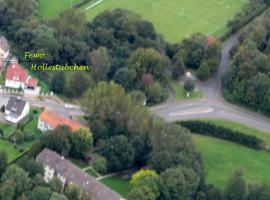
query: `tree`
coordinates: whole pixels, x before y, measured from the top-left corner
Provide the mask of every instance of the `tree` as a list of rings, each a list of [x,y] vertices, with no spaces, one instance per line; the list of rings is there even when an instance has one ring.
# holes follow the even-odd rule
[[[15,196],[15,189],[16,185],[14,181],[15,180],[6,180],[2,185],[0,189],[0,195],[1,199],[9,200],[13,200]]]
[[[130,89],[134,88],[135,80],[137,76],[135,71],[134,69],[130,69],[125,67],[121,68],[119,68],[114,75],[113,79],[114,79],[116,83],[121,84],[124,88],[129,89]]]
[[[270,189],[269,185],[258,183],[253,183],[248,186],[248,194],[246,199],[249,200],[255,200],[253,199],[260,200],[266,200],[270,198]]]
[[[105,157],[99,156],[98,156],[95,161],[93,166],[96,171],[102,174],[106,174],[108,170],[108,168],[107,159]]]
[[[108,170],[112,172],[124,170],[133,165],[134,161],[134,156],[135,156],[134,152],[134,148],[132,146],[128,141],[127,137],[122,135],[118,135],[120,136],[115,136],[105,141],[101,148],[101,153],[108,161]]]
[[[77,200],[81,200],[80,198],[81,194],[80,196],[81,192],[79,186],[78,186],[74,184],[69,184],[66,188],[64,192],[68,199]]]
[[[207,80],[209,78],[210,74],[210,69],[207,63],[203,63],[199,68],[197,72],[197,77],[201,80]]]
[[[13,184],[15,185],[11,188],[14,188],[14,195],[15,197],[19,197],[23,192],[30,190],[31,186],[31,180],[28,175],[29,174],[19,167],[15,165],[10,165],[2,176],[1,179],[3,184],[7,184],[8,181],[10,183],[9,184]]]
[[[157,198],[154,193],[153,193],[149,187],[145,186],[140,186],[142,187],[136,187],[132,189],[131,190],[128,196],[128,199],[131,200],[156,200]]]
[[[142,188],[143,186],[147,186],[155,196],[156,198],[159,197],[160,194],[158,180],[159,182],[159,176],[155,171],[151,170],[140,170],[133,175],[130,183],[133,188]]]
[[[179,55],[179,57],[174,63],[172,66],[172,77],[174,80],[178,80],[180,77],[184,75],[185,71],[185,66],[181,57]]]
[[[167,59],[161,54],[154,49],[148,48],[150,49],[139,48],[131,54],[127,62],[128,62],[128,67],[135,70],[136,73],[139,81],[143,74],[148,73],[152,74],[158,80],[163,80],[164,78],[164,69],[167,64]]]
[[[52,194],[52,192],[50,188],[49,187],[39,186],[37,187],[35,187],[31,192],[29,196],[29,200],[38,200],[36,199],[43,200],[50,200],[50,198]]]
[[[133,101],[139,105],[144,105],[146,100],[145,94],[142,92],[138,90],[135,90],[129,93],[129,94],[131,97]]]
[[[65,156],[69,155],[69,154],[71,147],[69,140],[67,135],[70,134],[70,130],[68,127],[64,126],[60,126],[53,130],[49,131],[45,134],[43,136],[41,140],[41,145],[42,143],[43,148],[48,148],[57,152],[61,155]]]
[[[184,88],[186,92],[192,92],[194,90],[195,86],[195,82],[193,80],[189,79],[184,83]]]
[[[64,92],[64,90],[66,79],[64,72],[58,72],[52,76],[54,77],[52,78],[50,87],[53,92],[58,93],[60,94]]]
[[[67,82],[65,90],[65,92],[68,96],[75,97],[79,97],[83,95],[88,88],[94,85],[92,80],[90,76],[91,75],[84,72],[78,71],[72,73],[70,78]]]
[[[200,179],[196,173],[191,169],[184,168],[179,166],[180,167],[167,169],[165,172],[161,173],[160,178],[160,183],[161,199],[172,200],[190,200],[194,199],[197,190],[199,185]]]
[[[153,169],[159,173],[169,168],[175,167],[179,165],[189,168],[193,169],[197,174],[202,175],[203,171],[202,166],[202,160],[200,154],[196,150],[191,140],[189,132],[185,129],[175,124],[168,124],[160,120],[157,120],[151,131],[151,146],[152,150],[150,154],[149,164],[153,167]]]
[[[57,177],[53,177],[53,178],[49,183],[49,187],[50,187],[52,191],[59,193],[61,193],[63,189],[63,184],[61,180]]]
[[[107,77],[110,70],[111,64],[111,59],[108,53],[108,51],[106,47],[99,47],[98,49],[94,50],[90,53],[90,61],[93,66],[93,72],[92,72],[94,80],[96,80],[96,82],[104,80],[107,80]]]
[[[2,150],[1,152],[0,150],[0,178],[5,171],[8,165],[8,157],[6,152]]]
[[[39,162],[38,162],[32,158],[27,157],[29,156],[24,156],[26,157],[21,158],[18,162],[17,164],[23,169],[28,172],[30,177],[34,177],[35,176],[38,174],[39,174],[43,175],[44,171],[43,165]]]
[[[71,146],[70,153],[71,156],[79,158],[84,158],[85,154],[92,150],[93,148],[93,141],[92,132],[89,130],[91,129],[82,128],[77,130],[72,134],[69,134],[69,141]]]
[[[243,176],[243,172],[241,170],[237,170],[233,175],[229,181],[227,185],[225,190],[224,195],[225,200],[244,200],[246,195],[246,183]]]
[[[168,94],[165,88],[164,88],[157,82],[155,82],[155,83],[146,87],[145,92],[147,99],[147,103],[151,105],[151,104],[155,104],[163,102],[168,96]]]
[[[68,200],[68,199],[65,195],[54,192],[53,192],[50,198],[50,200]]]

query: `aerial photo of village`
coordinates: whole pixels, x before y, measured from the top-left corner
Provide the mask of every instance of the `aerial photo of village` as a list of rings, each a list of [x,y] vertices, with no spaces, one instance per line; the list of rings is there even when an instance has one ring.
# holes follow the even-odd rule
[[[270,0],[0,0],[0,200],[270,200]]]

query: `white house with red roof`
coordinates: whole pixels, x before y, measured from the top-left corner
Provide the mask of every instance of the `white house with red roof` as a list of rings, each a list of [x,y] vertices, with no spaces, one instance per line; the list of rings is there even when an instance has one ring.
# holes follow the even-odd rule
[[[13,63],[9,65],[7,69],[6,76],[5,87],[7,88],[18,89],[20,88],[24,90],[31,90],[35,91],[37,88],[38,84],[38,80],[33,78],[29,75],[27,70],[23,68],[17,63]]]

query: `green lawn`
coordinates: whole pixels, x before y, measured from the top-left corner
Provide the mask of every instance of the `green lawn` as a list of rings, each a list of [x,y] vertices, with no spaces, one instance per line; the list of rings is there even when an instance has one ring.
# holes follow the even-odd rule
[[[208,120],[202,120],[204,121],[211,122],[209,123],[214,124],[222,127],[229,128],[233,130],[241,132],[245,134],[252,135],[253,135],[263,140],[268,147],[270,147],[270,132],[268,133],[263,132],[253,128],[247,126],[239,123],[233,122],[228,120],[218,119],[210,119]]]
[[[39,8],[38,12],[41,17],[49,19],[57,16],[62,12],[67,9],[71,8],[71,6],[75,4],[80,2],[82,0],[39,0]]]
[[[196,32],[200,32],[209,35],[220,36],[226,29],[226,22],[234,16],[237,11],[239,11],[247,0],[196,0],[172,0],[168,1],[164,0],[104,0],[99,4],[87,10],[87,8],[99,0],[93,0],[92,2],[82,8],[82,10],[86,12],[87,17],[91,20],[98,14],[109,9],[121,8],[133,11],[144,18],[152,22],[159,33],[163,34],[167,40],[174,42],[178,42],[185,37]],[[48,0],[42,0],[48,2]]]
[[[8,156],[8,160],[9,162],[13,160],[18,157],[21,153],[18,148],[14,148],[14,145],[11,143],[2,139],[0,139],[0,150],[2,150],[6,151],[6,152]]]
[[[0,123],[0,127],[3,131],[3,136],[4,138],[8,138],[9,136],[13,134],[16,128],[17,127],[9,124]]]
[[[84,171],[92,177],[96,178],[99,176],[93,171],[95,170],[89,169],[88,170]]]
[[[175,81],[170,81],[171,86],[173,89],[176,95],[176,100],[179,101],[188,100],[193,99],[191,100],[198,99],[199,99],[203,97],[203,93],[200,91],[195,91],[191,93],[189,97],[187,97],[186,93],[182,85],[179,83]]]
[[[82,160],[81,159],[69,158],[69,159],[72,163],[76,165],[80,168],[83,169],[87,167],[89,167],[89,165]]]
[[[204,162],[206,173],[206,182],[214,184],[220,188],[223,189],[228,180],[236,169],[242,168],[245,173],[245,177],[247,181],[261,181],[270,184],[270,154],[264,151],[257,151],[240,145],[225,141],[205,136],[197,135],[193,135],[192,137],[195,144],[202,154]]]
[[[121,195],[125,198],[127,198],[128,193],[130,188],[129,181],[124,179],[120,176],[116,176],[108,178],[107,178],[100,181]]]

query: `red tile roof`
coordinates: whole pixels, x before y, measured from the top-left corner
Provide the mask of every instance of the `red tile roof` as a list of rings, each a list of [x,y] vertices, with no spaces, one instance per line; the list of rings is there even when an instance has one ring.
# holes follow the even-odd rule
[[[42,121],[44,121],[54,128],[58,127],[59,126],[65,125],[71,128],[72,131],[74,131],[78,129],[83,128],[83,126],[76,122],[72,120],[66,118],[58,114],[53,111],[50,110],[46,110],[42,112],[39,117]]]
[[[6,78],[7,80],[11,80],[25,83],[27,79],[28,75],[28,74],[27,70],[23,69],[19,64],[12,64],[10,65],[9,65],[7,69]]]
[[[30,87],[35,88],[37,86],[38,82],[38,80],[33,78],[30,78],[27,83],[27,86]]]

